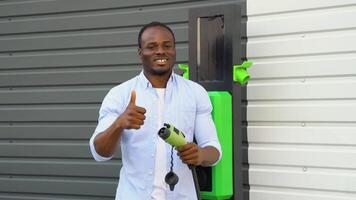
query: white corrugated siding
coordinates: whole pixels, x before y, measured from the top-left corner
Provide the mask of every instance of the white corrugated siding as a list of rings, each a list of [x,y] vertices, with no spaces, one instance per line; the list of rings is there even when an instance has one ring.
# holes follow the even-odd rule
[[[303,0],[299,1],[289,0],[275,0],[269,1],[247,0],[247,14],[248,18],[247,27],[247,58],[255,63],[250,70],[252,78],[249,83],[247,94],[248,104],[247,108],[250,200],[356,200],[356,0]]]

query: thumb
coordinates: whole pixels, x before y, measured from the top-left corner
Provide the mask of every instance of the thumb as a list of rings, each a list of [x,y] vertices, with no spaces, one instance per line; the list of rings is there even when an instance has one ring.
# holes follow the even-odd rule
[[[136,99],[136,94],[135,90],[132,90],[131,94],[130,103],[131,104],[135,105]]]

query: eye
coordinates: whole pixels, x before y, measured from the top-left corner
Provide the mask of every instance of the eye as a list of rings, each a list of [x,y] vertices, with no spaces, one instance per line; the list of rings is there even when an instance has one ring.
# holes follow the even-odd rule
[[[171,44],[165,44],[164,47],[168,49],[168,48],[172,48],[174,46]]]

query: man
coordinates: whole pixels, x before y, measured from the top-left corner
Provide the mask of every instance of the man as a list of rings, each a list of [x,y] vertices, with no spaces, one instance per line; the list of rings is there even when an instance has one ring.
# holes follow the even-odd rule
[[[200,85],[176,75],[173,71],[176,55],[174,35],[170,28],[160,22],[153,22],[146,25],[140,30],[138,38],[138,54],[142,62],[143,70],[139,75],[111,89],[103,101],[99,114],[98,124],[94,133],[90,140],[90,149],[96,161],[103,161],[111,159],[119,143],[121,147],[123,165],[120,172],[120,177],[115,200],[144,200],[149,199],[166,200],[191,200],[196,199],[196,195],[192,175],[186,164],[208,166],[217,163],[221,156],[221,148],[216,133],[216,129],[211,117],[211,104],[207,93]],[[158,131],[164,123],[170,123],[185,133],[186,139],[189,143],[178,149],[178,153],[173,153],[173,171],[178,175],[179,181],[172,192],[164,180],[171,167],[171,147],[158,137]],[[194,137],[199,145],[192,142]]]

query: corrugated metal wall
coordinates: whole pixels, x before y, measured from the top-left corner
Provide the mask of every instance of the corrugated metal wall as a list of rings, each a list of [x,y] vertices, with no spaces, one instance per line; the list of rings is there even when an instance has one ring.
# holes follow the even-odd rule
[[[247,30],[248,41],[247,46],[247,57],[256,63],[250,70],[252,79],[249,83],[247,92],[248,104],[247,115],[248,123],[250,200],[356,200],[356,15],[356,0],[350,0],[304,0],[300,1],[288,0],[273,0],[269,1],[247,0],[247,13],[248,17]]]
[[[231,1],[141,0],[126,1],[104,0],[99,1],[89,0],[61,1],[36,0],[31,1],[19,0],[6,1],[2,0],[0,4],[0,199],[26,199],[30,200],[49,199],[113,199],[118,179],[118,171],[120,167],[120,156],[111,162],[97,163],[90,157],[88,141],[96,124],[100,104],[108,89],[130,78],[141,70],[137,56],[137,32],[142,25],[154,20],[161,21],[169,24],[176,34],[177,43],[177,61],[183,63],[188,62],[188,32],[187,28],[188,12],[189,7],[208,5],[233,3],[237,1]]]

